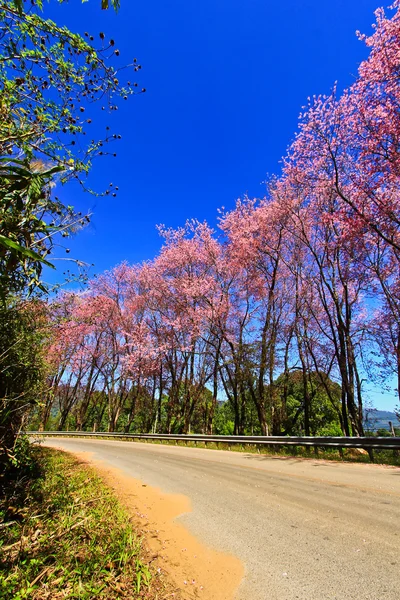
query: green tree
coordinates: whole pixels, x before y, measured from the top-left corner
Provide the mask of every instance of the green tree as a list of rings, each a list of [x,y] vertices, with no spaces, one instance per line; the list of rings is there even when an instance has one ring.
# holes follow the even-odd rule
[[[229,402],[225,401],[226,402],[218,402],[216,408],[214,416],[213,425],[214,433],[217,435],[233,435],[234,431],[234,423],[235,415],[233,410]]]
[[[86,177],[96,156],[117,155],[108,145],[122,136],[108,129],[104,139],[93,139],[90,135],[90,108],[93,102],[101,101],[103,110],[116,111],[119,98],[125,99],[137,92],[137,84],[129,80],[140,68],[135,59],[132,65],[120,65],[119,51],[113,39],[106,40],[103,33],[98,34],[98,48],[93,36],[86,33],[83,38],[41,15],[42,2],[30,3],[30,11],[23,11],[23,0],[4,0],[0,4],[0,261],[1,274],[0,290],[3,297],[12,292],[31,291],[41,283],[42,264],[51,264],[50,256],[54,236],[58,234],[66,236],[88,219],[74,212],[73,207],[65,206],[54,196],[52,188],[56,180],[62,184],[74,178],[87,190]],[[117,194],[109,190],[105,190],[105,194]],[[118,2],[112,4],[117,9]]]
[[[339,415],[340,411],[340,396],[341,390],[340,385],[332,381],[326,376],[322,383],[319,373],[312,372],[307,374],[307,395],[309,403],[309,418],[311,435],[341,435]],[[305,426],[304,422],[305,398],[303,374],[297,370],[279,376],[275,383],[278,396],[280,401],[279,405],[282,415],[283,435],[299,435],[304,434]],[[327,386],[330,393],[327,393]]]

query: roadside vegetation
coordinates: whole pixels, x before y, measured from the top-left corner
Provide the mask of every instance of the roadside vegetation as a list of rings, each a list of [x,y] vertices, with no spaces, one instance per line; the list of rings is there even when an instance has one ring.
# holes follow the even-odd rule
[[[355,449],[346,449],[315,447],[291,446],[263,446],[255,444],[230,445],[223,443],[199,443],[188,443],[187,445],[193,447],[202,447],[210,449],[227,450],[245,453],[257,454],[261,457],[266,456],[285,457],[328,460],[333,461],[367,463],[371,463],[371,456],[372,455],[374,464],[400,466],[400,458],[399,451],[395,450],[378,450],[374,449],[370,455],[366,450],[354,448]],[[182,445],[179,441],[176,445]],[[164,443],[155,441],[155,443]]]
[[[116,190],[91,190],[87,177],[95,158],[108,156],[115,161],[115,148],[109,149],[122,135],[111,130],[113,111],[118,110],[117,102],[141,91],[133,80],[140,67],[135,58],[131,65],[123,65],[114,39],[107,39],[102,31],[95,36],[88,33],[77,34],[63,26],[59,26],[45,16],[45,6],[42,1],[4,0],[0,3],[0,103],[1,107],[0,132],[0,474],[6,472],[15,452],[16,441],[30,411],[46,392],[51,369],[46,358],[51,337],[47,303],[50,289],[43,279],[43,266],[53,270],[60,260],[69,262],[68,279],[85,281],[85,266],[77,259],[70,259],[66,240],[90,221],[90,217],[62,202],[57,195],[59,187],[73,181],[91,193],[117,196]],[[101,100],[103,110],[107,110],[106,134],[100,140],[91,131],[93,104]],[[101,8],[119,7],[119,0],[101,1]]]
[[[175,440],[168,440],[151,439],[145,440],[133,437],[128,438],[120,437],[117,440],[129,443],[135,443],[135,441],[158,445],[166,445],[179,446],[191,448],[201,448],[213,450],[224,450],[241,453],[258,454],[260,458],[269,456],[295,458],[316,459],[345,462],[372,463],[385,465],[400,466],[400,454],[398,450],[379,450],[375,449],[368,451],[361,448],[311,447],[299,446],[269,445],[264,445],[251,443],[231,444],[224,442],[214,442]],[[107,439],[107,432],[102,435],[96,436],[96,439]],[[109,439],[115,439],[110,436]],[[88,435],[87,439],[91,439]]]
[[[143,546],[140,532],[122,506],[94,470],[67,454],[44,448],[19,448],[19,454],[25,456],[24,468],[14,469],[13,478],[9,478],[0,503],[0,597],[4,600],[58,600],[69,598],[84,600],[93,598],[116,599],[162,598],[167,592],[162,577],[149,563],[151,559]]]

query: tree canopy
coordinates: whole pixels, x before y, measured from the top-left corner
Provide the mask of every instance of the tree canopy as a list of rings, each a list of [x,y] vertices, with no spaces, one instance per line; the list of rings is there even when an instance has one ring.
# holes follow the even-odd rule
[[[39,286],[43,290],[41,279],[42,265],[50,265],[54,236],[60,234],[65,237],[86,223],[89,217],[74,213],[73,207],[63,205],[54,193],[54,183],[63,184],[74,178],[87,188],[86,178],[95,157],[117,154],[108,147],[122,136],[109,130],[104,139],[93,139],[90,133],[92,104],[98,100],[111,112],[117,109],[118,100],[127,100],[130,95],[137,93],[137,83],[130,80],[141,67],[135,59],[131,65],[120,64],[120,53],[113,39],[107,40],[101,32],[96,43],[88,32],[83,37],[59,26],[41,14],[42,3],[31,4],[29,10],[24,11],[24,3],[10,0],[0,3],[0,20],[2,27],[0,38],[0,177],[1,187],[0,210],[0,256],[2,271],[0,282],[2,297],[9,292],[31,291]],[[115,195],[115,191],[103,190],[103,193]],[[102,8],[107,8],[108,3],[103,3]]]

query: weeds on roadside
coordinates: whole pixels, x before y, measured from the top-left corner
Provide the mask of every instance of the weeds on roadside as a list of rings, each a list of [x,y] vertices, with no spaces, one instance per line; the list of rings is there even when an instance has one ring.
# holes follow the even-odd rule
[[[43,448],[35,450],[34,461],[38,468],[37,478],[26,478],[24,490],[20,486],[7,491],[0,502],[0,599],[5,600],[57,600],[66,598],[84,600],[94,598],[117,599],[150,598],[154,596],[150,593],[151,572],[143,557],[140,540],[127,514],[93,470],[66,454]]]
[[[206,442],[202,441],[168,440],[147,439],[146,442],[152,444],[169,445],[196,448],[203,448],[219,450],[228,450],[232,452],[252,454],[258,454],[261,456],[282,457],[287,458],[307,458],[356,463],[370,463],[371,461],[367,451],[362,449],[350,448],[349,449],[343,448],[341,452],[338,448],[320,447],[313,447],[274,445],[265,445],[250,443],[237,444],[225,442]],[[397,450],[377,450],[373,449],[374,463],[383,465],[400,466],[400,452]],[[134,438],[125,438],[124,441],[131,442],[135,442]],[[139,437],[137,441],[143,441]]]

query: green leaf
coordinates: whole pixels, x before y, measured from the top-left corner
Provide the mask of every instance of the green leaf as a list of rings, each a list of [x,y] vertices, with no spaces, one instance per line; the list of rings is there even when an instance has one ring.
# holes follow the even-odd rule
[[[14,5],[19,14],[22,15],[23,13],[23,0],[14,0]]]
[[[51,263],[47,261],[37,253],[30,249],[24,247],[14,241],[9,239],[2,235],[0,235],[0,245],[1,245],[9,249],[17,252],[27,257],[40,262],[53,269],[56,267]]]
[[[111,0],[112,7],[117,11],[120,7],[120,1],[118,0]],[[101,0],[101,7],[103,10],[107,10],[109,7],[109,0]]]

